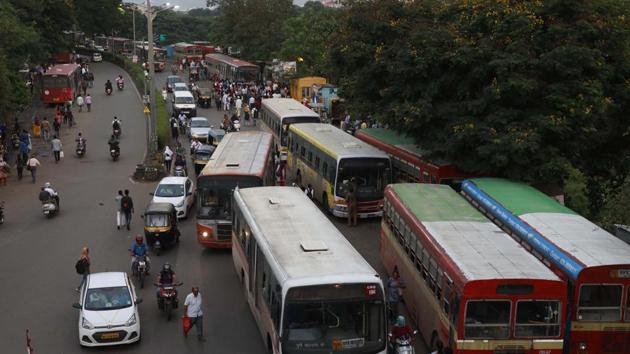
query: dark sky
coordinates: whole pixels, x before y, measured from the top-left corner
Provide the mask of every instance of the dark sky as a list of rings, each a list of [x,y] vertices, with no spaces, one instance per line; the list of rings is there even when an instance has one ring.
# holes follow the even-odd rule
[[[206,0],[152,0],[151,3],[157,5],[162,5],[168,2],[174,5],[179,5],[181,10],[187,10],[193,8],[200,8],[206,6]],[[309,0],[294,0],[294,4],[302,5]],[[146,3],[146,0],[128,0],[122,2],[126,2],[128,1],[136,3]]]

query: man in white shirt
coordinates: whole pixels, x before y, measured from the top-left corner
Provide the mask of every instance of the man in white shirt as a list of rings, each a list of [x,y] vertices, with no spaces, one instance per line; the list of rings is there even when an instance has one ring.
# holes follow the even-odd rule
[[[188,294],[186,298],[184,304],[184,312],[186,316],[190,318],[191,324],[192,325],[196,326],[198,339],[201,341],[205,341],[205,338],[203,336],[203,324],[202,299],[198,287],[192,287],[192,293]],[[187,337],[187,333],[185,331],[184,336]]]
[[[236,114],[239,118],[240,119],[243,102],[240,96],[238,96],[235,102]]]

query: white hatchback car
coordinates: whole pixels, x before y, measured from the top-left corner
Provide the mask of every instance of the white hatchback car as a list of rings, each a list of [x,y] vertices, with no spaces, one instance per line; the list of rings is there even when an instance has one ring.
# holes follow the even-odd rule
[[[78,326],[79,330],[79,341],[81,345],[90,347],[133,343],[140,340],[140,320],[137,306],[142,300],[138,298],[133,285],[125,272],[105,272],[90,274],[80,292],[79,302],[72,306],[80,310]]]
[[[150,193],[153,197],[152,202],[165,203],[171,203],[175,207],[178,218],[186,218],[188,215],[188,210],[192,207],[194,200],[194,185],[192,181],[189,177],[178,177],[172,176],[163,178],[159,183],[154,193]]]

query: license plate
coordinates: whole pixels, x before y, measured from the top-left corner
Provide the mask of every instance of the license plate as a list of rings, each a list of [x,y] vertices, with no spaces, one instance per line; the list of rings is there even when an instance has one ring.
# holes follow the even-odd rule
[[[120,338],[120,334],[117,332],[112,332],[110,333],[103,333],[101,336],[101,340],[107,340],[118,339]]]

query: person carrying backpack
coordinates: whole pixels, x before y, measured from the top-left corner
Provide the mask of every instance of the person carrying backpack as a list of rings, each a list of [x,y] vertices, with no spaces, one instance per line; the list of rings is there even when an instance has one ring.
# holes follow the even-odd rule
[[[129,195],[129,190],[126,189],[124,192],[124,196],[121,200],[121,208],[124,214],[125,218],[125,222],[127,230],[130,230],[130,223],[132,214],[134,210],[133,207],[133,203],[132,199]]]
[[[86,246],[82,248],[81,255],[79,259],[75,265],[75,269],[78,274],[82,276],[79,286],[74,290],[78,293],[86,281],[88,273],[90,275],[90,265],[89,248]]]

